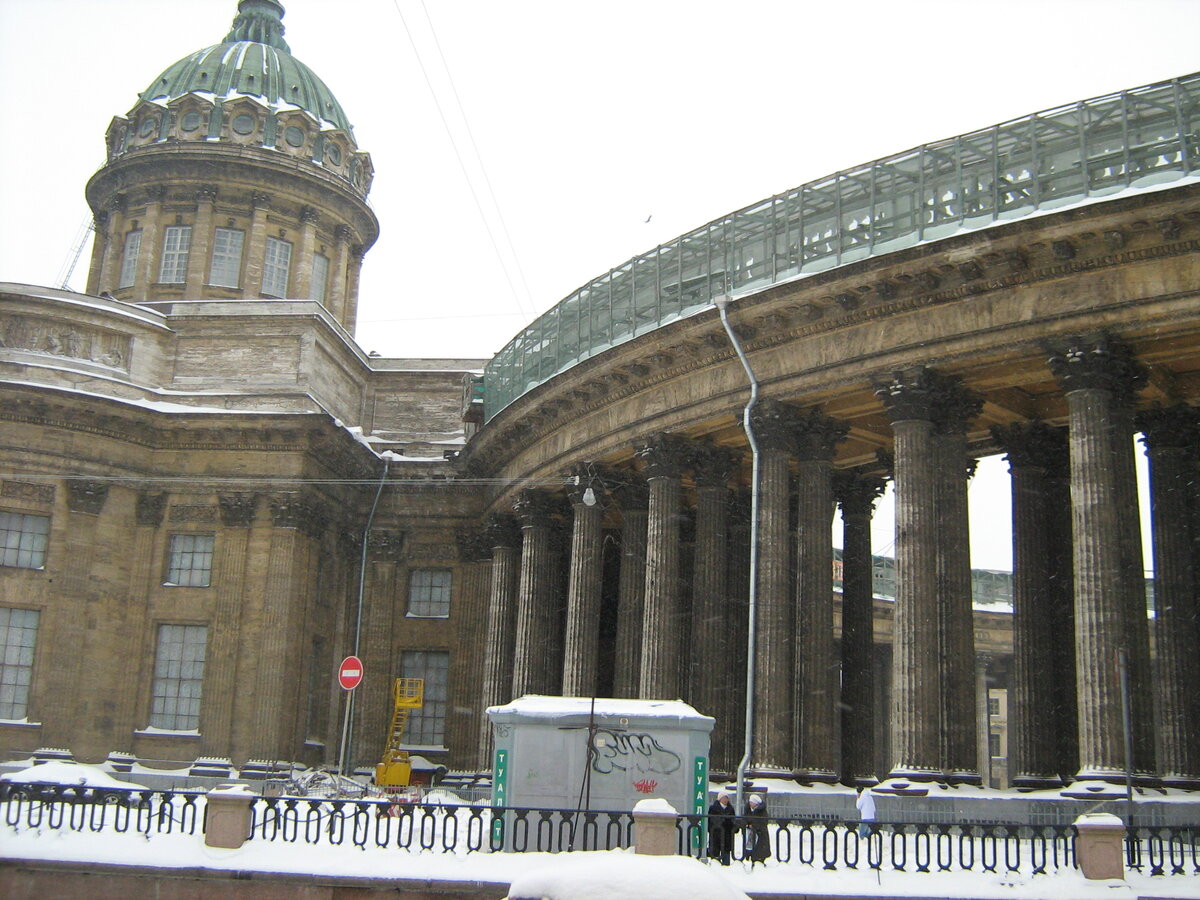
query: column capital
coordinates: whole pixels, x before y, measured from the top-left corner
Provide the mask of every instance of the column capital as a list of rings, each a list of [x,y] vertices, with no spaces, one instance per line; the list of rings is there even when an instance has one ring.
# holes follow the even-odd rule
[[[367,549],[369,558],[375,561],[386,562],[393,562],[398,561],[402,553],[405,535],[403,531],[384,529],[372,529],[368,535],[368,544]]]
[[[622,510],[647,510],[649,501],[648,487],[643,478],[637,473],[630,471],[621,471],[618,476],[620,480],[611,485],[611,492]]]
[[[116,194],[107,199],[105,206],[110,213],[125,213],[127,205],[127,195],[123,194]]]
[[[1069,454],[1067,436],[1064,430],[1049,426],[1039,420],[1024,423],[1017,423],[1005,426],[996,425],[991,428],[992,437],[1005,453],[1005,458],[1011,470],[1031,467],[1044,469],[1048,475],[1065,476],[1069,471]]]
[[[689,461],[689,467],[692,471],[697,487],[726,487],[737,472],[742,462],[742,454],[732,449],[718,446],[709,441],[705,441],[694,446]]]
[[[938,432],[942,434],[965,434],[970,421],[977,417],[982,409],[982,398],[965,388],[957,377],[939,376],[935,374],[933,418]]]
[[[301,222],[307,224],[319,222],[320,216],[319,210],[311,206],[306,205],[301,207],[299,217]]]
[[[525,489],[519,493],[513,503],[513,509],[522,527],[528,527],[549,526],[558,507],[555,496],[544,490],[532,489]]]
[[[889,381],[877,383],[875,389],[875,396],[883,403],[885,413],[893,424],[900,421],[915,420],[932,421],[934,414],[933,406],[935,398],[936,379],[932,370],[924,367],[920,367],[903,372],[895,372]]]
[[[796,409],[773,398],[766,398],[756,403],[751,413],[751,423],[755,436],[764,450],[790,453],[795,451],[797,413]]]
[[[222,524],[226,526],[237,527],[248,526],[255,520],[258,498],[258,494],[247,492],[238,492],[218,495],[219,510]]]
[[[218,187],[210,185],[206,185],[199,188],[197,192],[197,202],[202,203],[212,203],[217,199],[218,193]]]
[[[101,210],[93,213],[93,219],[94,229],[98,232],[103,232],[107,226],[110,218],[109,212],[105,210]]]
[[[489,535],[485,529],[470,527],[456,528],[455,539],[460,561],[467,563],[485,561],[491,558],[492,552],[492,544]]]
[[[519,523],[513,515],[505,513],[491,513],[485,521],[484,530],[487,542],[492,550],[501,548],[514,549],[519,547],[521,540]]]
[[[251,194],[251,205],[253,209],[266,208],[271,205],[271,195],[262,191],[255,190]]]
[[[283,492],[270,497],[270,505],[274,527],[295,529],[310,537],[316,537],[323,531],[327,521],[327,517],[322,509],[313,501],[298,492]]]
[[[833,473],[833,486],[834,494],[839,506],[845,515],[871,515],[876,501],[886,491],[886,479],[881,476],[854,470],[842,470]]]
[[[688,442],[679,436],[663,432],[651,436],[642,444],[636,447],[635,454],[646,463],[646,478],[679,477],[687,465],[691,449]]]
[[[337,226],[334,230],[335,239],[340,243],[349,243],[353,235],[352,229],[348,226],[343,224]]]
[[[109,484],[105,482],[89,480],[67,480],[67,494],[68,506],[71,511],[98,515],[104,506],[109,490]]]
[[[136,523],[141,526],[157,527],[162,523],[168,495],[164,492],[141,492],[137,495],[136,506]]]
[[[1178,450],[1191,451],[1194,455],[1200,445],[1200,410],[1181,403],[1165,408],[1160,407],[1142,411],[1135,416],[1135,424],[1142,433],[1141,440],[1148,450]]]
[[[1147,383],[1147,368],[1137,360],[1127,345],[1105,334],[1085,337],[1075,336],[1068,338],[1060,344],[1044,347],[1050,354],[1046,363],[1067,394],[1080,390],[1091,389],[1108,391],[1123,399],[1129,400]]]
[[[809,408],[797,414],[795,425],[796,445],[796,453],[799,459],[807,461],[831,461],[835,454],[837,444],[844,440],[849,430],[849,425],[825,414],[816,408]]]
[[[167,191],[165,185],[150,185],[146,190],[147,197],[150,202],[161,202],[166,196]]]

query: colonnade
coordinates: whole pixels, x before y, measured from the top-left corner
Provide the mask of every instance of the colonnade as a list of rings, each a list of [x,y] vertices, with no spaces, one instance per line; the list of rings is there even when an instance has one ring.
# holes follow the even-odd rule
[[[974,467],[967,434],[983,403],[956,378],[919,366],[874,385],[891,427],[892,451],[869,469],[835,469],[836,452],[850,425],[819,410],[764,399],[754,410],[753,425],[760,448],[759,541],[752,769],[796,774],[805,781],[870,781],[883,777],[979,784],[981,753],[968,534],[967,486]],[[1126,771],[1121,685],[1127,682],[1134,768],[1140,780],[1200,788],[1200,708],[1197,703],[1197,450],[1200,422],[1195,409],[1180,405],[1134,412],[1145,369],[1122,344],[1097,336],[1047,348],[1047,362],[1067,401],[1066,427],[1030,420],[992,429],[993,443],[1008,455],[1013,489],[1014,587],[1011,781],[1021,787],[1050,787],[1075,779],[1117,779]],[[737,765],[743,719],[749,528],[743,459],[738,450],[659,433],[638,445],[633,463],[618,472],[587,464],[572,471],[568,498],[529,488],[487,523],[493,561],[482,708],[528,693],[684,699],[719,720],[712,753],[714,771]],[[895,484],[897,578],[888,731],[891,771],[875,771],[871,515],[888,471]],[[1155,543],[1156,651],[1152,660],[1141,555],[1133,438],[1140,429],[1150,458]],[[835,506],[843,512],[842,640],[835,640],[831,528]],[[620,542],[619,573],[606,578],[604,543]],[[555,552],[554,535],[570,531],[569,552]],[[485,720],[480,745],[486,751],[490,734]],[[601,620],[615,623],[602,643]],[[600,677],[608,653],[612,678]]]

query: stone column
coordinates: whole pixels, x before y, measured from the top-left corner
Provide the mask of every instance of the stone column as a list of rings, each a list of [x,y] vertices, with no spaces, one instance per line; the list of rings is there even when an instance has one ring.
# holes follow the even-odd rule
[[[107,218],[107,228],[102,260],[100,264],[94,289],[89,275],[89,293],[97,294],[103,291],[111,292],[117,289],[122,262],[126,232],[126,196],[121,193],[112,197],[108,202],[105,214]],[[101,233],[97,230],[97,241]]]
[[[261,191],[253,191],[251,195],[251,223],[247,240],[244,270],[244,284],[243,297],[253,299],[261,297],[263,281],[265,259],[267,218],[271,203],[271,195]]]
[[[760,450],[757,599],[755,669],[754,761],[756,768],[791,771],[793,758],[793,697],[795,597],[790,574],[791,541],[789,531],[790,459],[795,447],[795,409],[768,398],[755,406],[752,424]]]
[[[355,243],[351,246],[346,279],[347,284],[346,289],[345,310],[341,319],[343,325],[349,333],[354,333],[356,324],[359,288],[361,271],[365,249],[362,244]]]
[[[569,493],[573,516],[567,596],[567,610],[562,679],[562,695],[567,696],[586,697],[595,696],[597,689],[602,574],[603,570],[602,541],[602,523],[605,494],[603,481],[593,474],[594,467],[586,465],[574,471],[579,480]]]
[[[722,684],[732,676],[726,645],[727,565],[729,482],[736,474],[741,462],[740,454],[706,442],[695,449],[690,462],[696,486],[696,517],[688,662],[688,698],[697,710],[716,719],[710,746],[710,758],[725,759],[730,736],[741,733],[740,724],[726,717],[721,694]]]
[[[105,210],[100,210],[93,215],[93,248],[89,263],[88,273],[85,291],[90,294],[97,295],[102,290],[109,290],[108,286],[100,288],[100,279],[106,260],[112,255],[114,247],[114,234],[118,233],[110,227],[110,213]]]
[[[150,286],[157,282],[162,251],[162,204],[166,194],[166,186],[154,185],[147,189],[146,211],[141,221],[142,234],[135,279],[133,287],[136,296],[149,298]]]
[[[458,603],[461,645],[469,650],[458,655],[458,661],[450,673],[452,696],[469,697],[477,691],[484,680],[486,653],[479,650],[487,646],[492,545],[486,532],[477,528],[459,528],[455,534],[458,553],[460,579],[454,602]],[[472,703],[464,703],[456,710],[447,711],[447,746],[461,749],[462,765],[475,767],[478,772],[490,767],[490,760],[481,755],[477,737],[480,733],[481,719],[486,719],[483,709]]]
[[[893,762],[890,777],[931,780],[943,776],[941,745],[943,715],[940,679],[940,656],[937,547],[943,536],[938,531],[936,500],[937,488],[937,451],[934,430],[935,375],[923,367],[900,375],[876,391],[891,422],[894,436],[896,564],[897,576],[894,626],[891,737]]]
[[[368,535],[366,585],[361,637],[357,654],[363,661],[363,681],[355,691],[355,718],[362,724],[360,737],[354,744],[355,761],[361,764],[374,764],[380,760],[386,745],[386,724],[391,720],[393,682],[397,676],[394,644],[398,614],[402,615],[406,586],[397,581],[403,552],[404,532],[397,530],[372,528]]]
[[[641,667],[642,624],[644,605],[648,491],[646,485],[634,473],[624,473],[624,481],[615,492],[621,508],[622,519],[621,538],[621,557],[618,585],[618,606],[617,641],[614,669],[614,695],[621,698],[633,698],[638,695]]]
[[[885,491],[885,480],[881,477],[856,471],[834,473],[834,494],[841,510],[843,523],[841,667],[841,770],[843,783],[850,785],[871,785],[876,783],[874,724],[875,697],[873,663],[874,656],[873,573],[870,527],[875,502]]]
[[[216,555],[213,581],[215,600],[206,670],[207,681],[205,726],[201,732],[201,751],[203,755],[224,757],[229,754],[234,728],[234,698],[238,689],[238,646],[243,636],[242,625],[243,598],[247,587],[245,579],[251,530],[255,520],[259,497],[253,493],[227,493],[218,496],[221,524],[221,552]]]
[[[1053,651],[1052,618],[1053,539],[1049,529],[1053,522],[1055,493],[1047,483],[1048,475],[1067,455],[1065,433],[1037,422],[992,428],[994,438],[1005,452],[1011,475],[1013,555],[1013,680],[1009,696],[1009,724],[1008,767],[1012,786],[1019,789],[1043,789],[1062,785],[1059,775],[1054,687],[1056,669]]]
[[[212,186],[201,187],[197,194],[197,213],[192,227],[186,271],[185,298],[201,298],[207,278],[207,269],[214,231],[213,213],[218,189]]]
[[[293,272],[293,295],[299,299],[311,299],[313,295],[312,284],[313,263],[315,252],[317,226],[320,216],[319,211],[313,207],[305,205],[301,207],[299,216],[301,224],[300,237],[292,264]]]
[[[330,267],[330,279],[326,306],[337,321],[344,321],[345,312],[347,271],[352,230],[347,225],[339,225],[334,229],[335,245]]]
[[[974,684],[974,632],[967,486],[977,462],[968,455],[966,433],[969,422],[978,415],[983,403],[954,380],[942,377],[935,398],[936,505],[939,539],[937,544],[941,683],[943,710],[943,736],[942,765],[950,782],[978,784],[976,741],[977,728]]]
[[[483,768],[489,768],[491,763],[492,729],[486,711],[489,707],[502,705],[513,700],[512,679],[515,642],[515,621],[519,568],[520,529],[515,518],[506,514],[491,514],[486,523],[486,538],[492,552],[492,560],[481,699],[480,752]]]
[[[1192,553],[1190,485],[1196,479],[1197,449],[1200,444],[1200,418],[1194,409],[1181,405],[1141,414],[1139,421],[1150,462],[1150,495],[1153,537],[1155,614],[1154,631],[1156,654],[1155,678],[1159,743],[1159,766],[1165,786],[1200,790],[1200,721],[1196,697],[1200,674],[1195,648],[1200,645],[1200,628],[1197,621],[1197,592],[1196,561]]]
[[[687,443],[675,436],[661,433],[650,438],[636,453],[646,464],[646,477],[649,489],[646,554],[646,575],[644,600],[639,695],[643,699],[676,700],[682,696],[681,669],[684,636],[681,615],[680,555],[681,477],[688,453]]]
[[[976,718],[977,724],[977,764],[982,786],[991,787],[990,744],[990,715],[988,711],[989,689],[989,682],[987,670],[990,660],[989,654],[978,654],[974,661],[974,689],[977,712]],[[1011,751],[1012,743],[1010,738],[1010,772],[1011,770]]]
[[[1079,767],[1078,716],[1076,666],[1075,592],[1073,566],[1072,515],[1070,489],[1070,463],[1065,429],[1062,434],[1063,445],[1060,456],[1050,461],[1044,481],[1044,487],[1049,495],[1048,518],[1045,528],[1049,552],[1048,610],[1047,629],[1050,633],[1053,676],[1053,713],[1056,753],[1056,773],[1064,783],[1070,780]]]
[[[1141,369],[1124,347],[1102,339],[1089,341],[1075,340],[1048,358],[1049,367],[1063,388],[1068,403],[1076,618],[1079,743],[1079,779],[1123,779],[1125,763],[1118,651],[1131,651],[1128,624],[1128,580],[1125,576],[1120,517],[1128,512],[1120,508],[1122,466],[1117,461],[1112,431],[1119,426],[1117,393],[1130,390],[1140,381]],[[1140,769],[1135,755],[1134,769]]]
[[[522,539],[520,571],[517,599],[516,638],[513,662],[513,696],[518,697],[528,694],[554,694],[557,680],[555,670],[559,663],[554,648],[557,643],[551,631],[555,628],[555,566],[551,537],[555,504],[551,495],[543,491],[528,489],[520,493],[513,507],[521,523]]]
[[[794,764],[804,780],[832,783],[837,780],[840,765],[837,718],[839,661],[834,636],[833,605],[833,550],[831,541],[832,521],[835,505],[833,490],[833,459],[837,444],[844,439],[849,427],[813,408],[799,417],[795,431],[798,481],[797,519],[796,663],[795,673],[796,699]]]

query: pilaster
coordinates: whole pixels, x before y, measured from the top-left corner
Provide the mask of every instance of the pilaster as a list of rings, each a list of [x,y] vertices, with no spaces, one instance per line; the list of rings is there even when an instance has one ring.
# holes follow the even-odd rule
[[[262,296],[266,243],[267,218],[271,204],[271,195],[261,191],[253,191],[251,195],[251,221],[247,243],[244,270],[244,297],[254,299]]]
[[[203,289],[206,282],[206,270],[209,260],[214,227],[213,220],[214,205],[217,197],[217,187],[205,186],[197,192],[197,211],[192,227],[186,271],[185,297],[190,299],[203,297]]]

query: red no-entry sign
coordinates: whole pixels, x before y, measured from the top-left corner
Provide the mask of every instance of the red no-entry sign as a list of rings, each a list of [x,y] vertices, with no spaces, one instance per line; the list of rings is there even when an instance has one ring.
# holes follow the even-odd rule
[[[338,672],[338,678],[340,686],[347,691],[353,690],[361,682],[363,675],[363,666],[361,660],[355,656],[347,656],[340,665]]]

